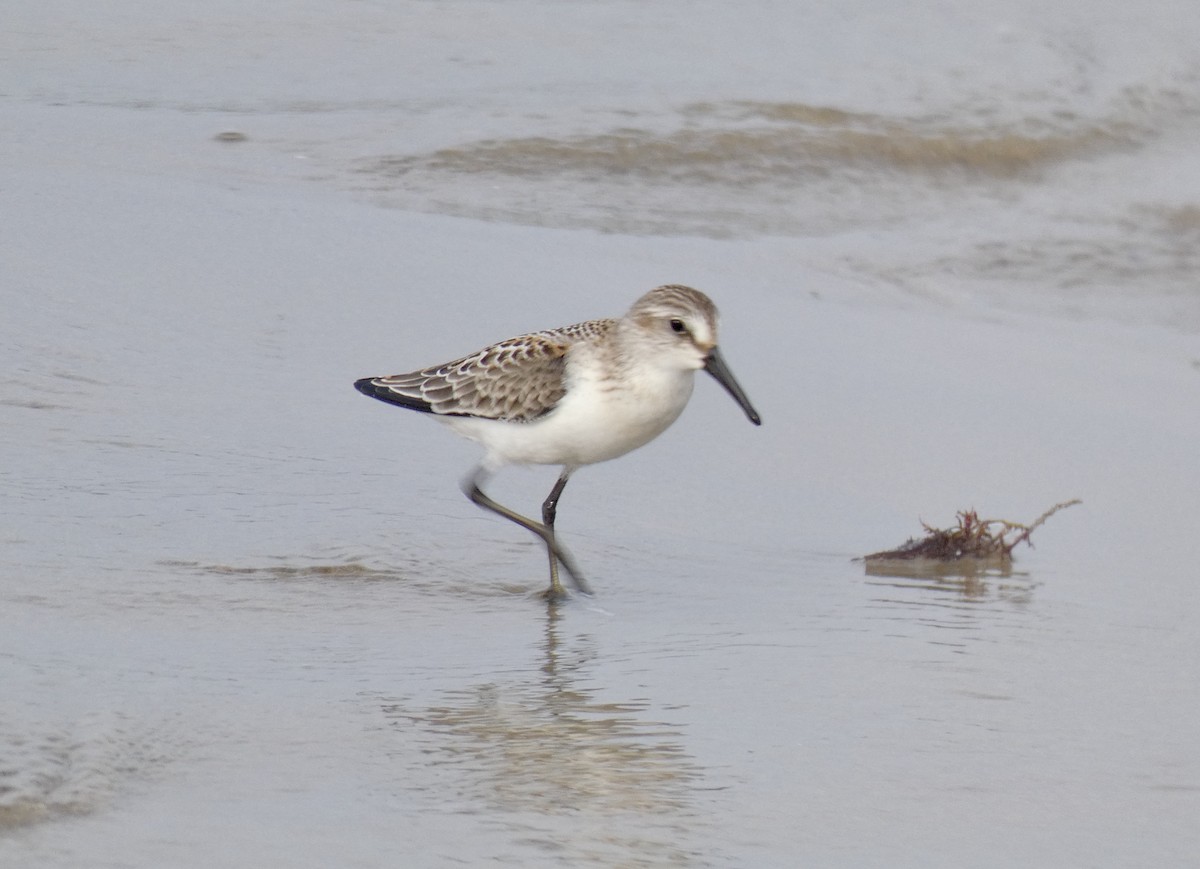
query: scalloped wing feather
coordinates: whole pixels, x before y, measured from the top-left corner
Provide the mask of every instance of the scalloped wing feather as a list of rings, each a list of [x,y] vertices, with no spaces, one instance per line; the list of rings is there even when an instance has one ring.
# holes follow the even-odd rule
[[[370,395],[399,405],[440,415],[451,415],[524,422],[533,420],[551,411],[565,395],[566,357],[571,345],[577,341],[597,338],[610,331],[616,320],[596,320],[508,339],[446,364],[409,373],[368,379]]]

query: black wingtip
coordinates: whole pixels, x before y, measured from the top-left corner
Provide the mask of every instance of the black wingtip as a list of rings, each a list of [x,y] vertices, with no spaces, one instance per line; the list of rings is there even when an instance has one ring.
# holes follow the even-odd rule
[[[434,413],[432,405],[420,399],[408,397],[397,393],[377,382],[377,378],[362,378],[354,382],[354,387],[363,394],[381,401],[401,407],[427,413]]]
[[[383,396],[391,394],[389,389],[377,383],[377,378],[360,378],[353,383],[356,390],[365,395],[383,400],[388,400]]]

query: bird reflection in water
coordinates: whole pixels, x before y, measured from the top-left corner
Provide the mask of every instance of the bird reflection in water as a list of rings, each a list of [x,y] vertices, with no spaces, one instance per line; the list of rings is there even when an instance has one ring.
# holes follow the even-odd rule
[[[488,682],[448,694],[447,703],[419,710],[397,702],[383,706],[385,714],[411,738],[413,724],[438,765],[454,771],[444,782],[477,811],[482,804],[525,842],[541,840],[561,853],[566,848],[574,866],[584,861],[616,866],[633,857],[660,865],[689,865],[712,848],[689,848],[704,814],[696,806],[696,794],[704,789],[703,772],[683,748],[681,727],[643,717],[653,704],[642,698],[620,701],[602,699],[600,687],[586,687],[588,663],[594,655],[584,634],[566,644],[559,636],[559,604],[548,605],[541,667],[524,672],[537,678]]]

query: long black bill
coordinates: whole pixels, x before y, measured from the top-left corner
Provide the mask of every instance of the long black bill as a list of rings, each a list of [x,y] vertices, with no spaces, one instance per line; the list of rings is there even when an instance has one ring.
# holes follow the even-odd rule
[[[707,356],[704,367],[707,372],[714,377],[737,402],[752,423],[756,425],[761,425],[761,419],[715,346]]]

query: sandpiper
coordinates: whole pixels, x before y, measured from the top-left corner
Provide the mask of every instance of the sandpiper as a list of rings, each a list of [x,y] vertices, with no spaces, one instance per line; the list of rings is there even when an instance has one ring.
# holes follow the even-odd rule
[[[482,461],[463,482],[462,489],[473,502],[530,530],[546,543],[550,565],[550,600],[565,595],[557,565],[563,566],[577,591],[591,593],[572,557],[556,539],[554,528],[558,501],[571,474],[581,466],[614,459],[653,440],[676,420],[692,395],[695,371],[704,368],[726,389],[756,426],[762,421],[719,353],[717,345],[718,311],[707,295],[683,285],[664,285],[641,296],[623,318],[594,320],[511,338],[444,365],[404,374],[360,379],[353,384],[362,393],[397,406],[430,414],[486,449]],[[481,488],[498,469],[510,464],[562,465],[561,473],[543,505],[540,523],[493,501]]]

